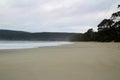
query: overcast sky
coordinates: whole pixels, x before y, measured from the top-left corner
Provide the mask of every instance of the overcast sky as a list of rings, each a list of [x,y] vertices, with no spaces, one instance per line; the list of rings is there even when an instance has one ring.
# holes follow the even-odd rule
[[[85,32],[87,29],[92,28],[97,29],[97,24],[99,24],[99,22],[105,18],[109,18],[111,13],[116,10],[117,5],[120,1],[118,0],[0,0],[0,29],[4,29],[19,30],[34,32]]]

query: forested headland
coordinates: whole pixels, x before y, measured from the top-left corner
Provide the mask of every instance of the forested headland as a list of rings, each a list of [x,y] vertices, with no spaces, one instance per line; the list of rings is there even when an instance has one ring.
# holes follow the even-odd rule
[[[112,14],[110,18],[109,19],[105,19],[99,23],[97,27],[98,31],[96,32],[93,31],[93,29],[90,29],[86,32],[82,34],[78,34],[72,37],[71,40],[72,41],[96,41],[105,42],[109,42],[113,41],[116,42],[120,42],[120,10],[117,11],[113,13]],[[118,5],[118,10],[120,6],[120,5]]]

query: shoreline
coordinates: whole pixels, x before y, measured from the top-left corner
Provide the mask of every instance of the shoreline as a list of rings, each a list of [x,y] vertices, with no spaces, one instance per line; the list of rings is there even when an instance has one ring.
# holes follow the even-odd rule
[[[83,42],[75,42],[77,43],[59,46],[45,47],[35,48],[29,49],[25,49],[5,50],[0,50],[0,80],[120,80],[120,75],[119,77],[120,71],[120,47],[120,43],[103,43],[87,42],[89,43]]]
[[[23,41],[15,41],[14,43],[14,40],[11,44],[11,41],[2,41],[4,42],[0,42],[0,50],[11,50],[12,48],[12,50],[16,49],[14,50],[19,49],[29,49],[42,47],[46,47],[59,46],[70,44],[73,44],[73,42],[65,41],[67,42],[63,41],[48,41],[50,42],[46,41],[36,41],[38,42],[34,41],[36,42],[32,41],[25,41],[27,42]]]
[[[50,46],[39,46],[28,48],[18,48],[14,49],[16,48],[12,49],[0,49],[0,51],[3,50],[24,50],[35,49],[42,48],[46,48],[59,47],[71,46],[75,44],[76,46],[76,44],[85,43],[89,43],[87,44],[91,43],[104,44],[120,44],[119,42],[71,42],[67,44],[54,45]]]

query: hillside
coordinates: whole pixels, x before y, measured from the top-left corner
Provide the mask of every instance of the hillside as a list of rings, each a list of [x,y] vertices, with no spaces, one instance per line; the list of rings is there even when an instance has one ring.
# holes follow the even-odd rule
[[[70,40],[72,36],[76,35],[78,33],[64,33],[50,32],[37,33],[33,33],[20,31],[6,30],[0,30],[0,40],[32,40],[47,41],[69,41]]]

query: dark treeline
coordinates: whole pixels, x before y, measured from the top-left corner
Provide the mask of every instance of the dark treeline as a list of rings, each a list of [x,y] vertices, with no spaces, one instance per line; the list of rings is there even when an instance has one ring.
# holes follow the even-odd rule
[[[69,41],[72,36],[75,35],[77,34],[75,33],[63,33],[53,32],[49,32],[35,33],[26,32],[20,31],[6,30],[0,30],[0,40],[20,40],[35,41]]]
[[[96,32],[93,31],[93,29],[89,29],[88,31],[83,34],[78,34],[72,37],[71,40],[72,41],[93,41],[108,42],[112,41],[119,42],[120,42],[120,11],[116,11],[118,12],[113,13],[111,17],[109,18],[111,19],[105,19],[99,24],[98,24],[97,28],[98,26],[98,31]]]

